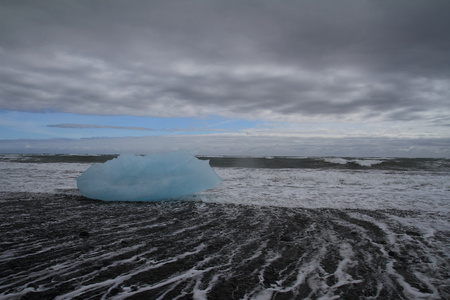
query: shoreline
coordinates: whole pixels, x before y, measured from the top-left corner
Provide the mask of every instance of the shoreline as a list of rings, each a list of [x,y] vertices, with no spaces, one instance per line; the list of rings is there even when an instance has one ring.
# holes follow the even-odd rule
[[[0,296],[6,299],[63,298],[69,297],[125,299],[151,299],[159,297],[169,299],[180,296],[214,299],[224,296],[229,298],[280,297],[316,298],[321,296],[368,299],[389,299],[393,297],[443,299],[450,296],[448,275],[449,264],[450,229],[436,226],[446,216],[435,213],[425,213],[410,211],[376,211],[341,209],[307,209],[210,203],[195,201],[133,202],[106,202],[87,199],[79,195],[16,193],[0,193],[1,221],[3,235],[1,239],[1,268],[6,270],[0,279]]]

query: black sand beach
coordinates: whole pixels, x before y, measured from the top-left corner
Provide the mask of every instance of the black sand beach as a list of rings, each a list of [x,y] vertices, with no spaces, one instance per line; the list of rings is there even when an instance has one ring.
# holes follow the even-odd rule
[[[428,214],[411,211],[376,211],[287,208],[205,203],[196,200],[149,203],[104,202],[90,200],[80,196],[22,193],[0,193],[0,219],[1,223],[0,254],[0,299],[262,299],[335,299],[339,297],[343,299],[448,299],[450,295],[449,231],[424,232],[410,220],[431,220],[446,217],[437,213]]]

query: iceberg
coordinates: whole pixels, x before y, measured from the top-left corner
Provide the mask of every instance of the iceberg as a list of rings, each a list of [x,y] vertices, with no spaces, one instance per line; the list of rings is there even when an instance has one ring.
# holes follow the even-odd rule
[[[80,176],[76,180],[78,189],[83,196],[93,199],[112,201],[154,201],[177,198],[212,188],[221,183],[222,179],[210,166],[208,160],[200,160],[188,153],[180,152],[171,152],[160,154],[153,154],[145,156],[126,154],[106,162],[93,164]]]

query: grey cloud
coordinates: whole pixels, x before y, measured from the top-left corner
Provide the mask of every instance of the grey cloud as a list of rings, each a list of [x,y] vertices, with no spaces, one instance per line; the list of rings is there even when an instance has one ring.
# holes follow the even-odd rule
[[[213,114],[257,118],[268,110],[275,116],[337,116],[356,115],[362,119],[369,117],[391,120],[432,119],[440,112],[449,112],[450,61],[449,0],[416,1],[232,1],[62,1],[57,2],[41,1],[3,1],[0,6],[0,109],[27,111],[57,111],[90,114],[169,116],[189,116]]]

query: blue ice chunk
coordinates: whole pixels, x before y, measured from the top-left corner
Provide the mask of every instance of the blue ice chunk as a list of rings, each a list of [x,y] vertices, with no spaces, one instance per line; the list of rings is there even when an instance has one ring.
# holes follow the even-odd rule
[[[94,199],[113,201],[154,201],[177,198],[215,187],[223,180],[210,166],[208,161],[198,159],[190,154],[182,152],[169,152],[169,153],[140,156],[126,154],[101,164],[93,164],[80,176],[76,179],[78,189],[83,196]]]

